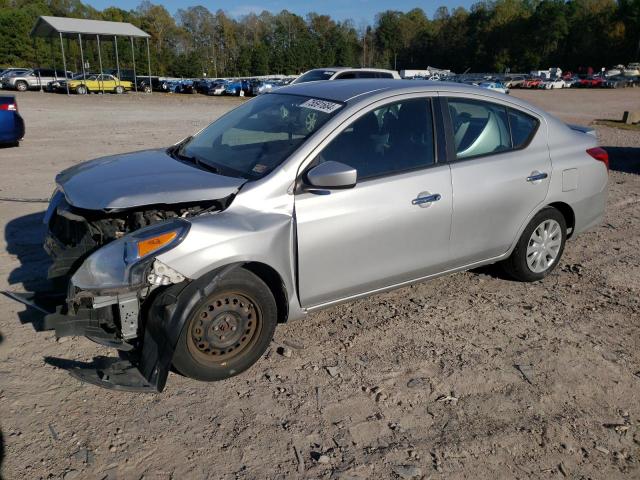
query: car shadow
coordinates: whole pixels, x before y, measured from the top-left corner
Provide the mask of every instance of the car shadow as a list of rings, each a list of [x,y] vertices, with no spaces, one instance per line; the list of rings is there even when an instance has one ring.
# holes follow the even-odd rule
[[[43,245],[46,229],[42,221],[44,212],[38,212],[19,217],[8,222],[5,228],[5,239],[8,253],[16,256],[20,264],[8,274],[8,282],[11,286],[20,285],[22,290],[29,292],[46,292],[52,290],[52,286],[47,277],[47,271],[51,261],[44,249]],[[44,318],[43,313],[30,307],[17,314],[22,324],[31,323],[36,331],[42,330]]]
[[[2,466],[5,454],[4,440],[1,428],[1,424],[0,427],[0,480],[3,478],[2,475]],[[0,343],[1,345],[3,341],[3,337],[1,331],[0,333]]]
[[[513,281],[513,277],[512,279],[497,262],[496,264],[491,264],[482,266],[469,270],[469,272],[475,275],[480,276],[488,276],[495,279],[506,280]]]
[[[603,147],[609,155],[609,165],[611,170],[627,173],[640,174],[640,147],[623,147],[605,146]]]

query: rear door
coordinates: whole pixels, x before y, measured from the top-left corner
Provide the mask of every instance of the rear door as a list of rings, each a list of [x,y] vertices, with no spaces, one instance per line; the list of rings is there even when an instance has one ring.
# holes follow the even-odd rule
[[[449,259],[449,242],[452,203],[450,169],[448,164],[437,162],[431,98],[424,96],[379,104],[362,113],[325,146],[312,162],[311,167],[325,161],[338,161],[354,167],[358,172],[358,181],[355,187],[343,190],[305,189],[296,194],[295,204],[298,250],[299,293],[302,306],[312,307],[416,279],[442,270]]]
[[[495,257],[505,253],[515,240],[520,228],[532,212],[539,207],[546,197],[550,181],[551,167],[544,120],[531,112],[509,107],[482,97],[466,96],[447,97],[447,106],[443,107],[449,135],[452,183],[454,195],[451,246],[452,255],[457,267]]]

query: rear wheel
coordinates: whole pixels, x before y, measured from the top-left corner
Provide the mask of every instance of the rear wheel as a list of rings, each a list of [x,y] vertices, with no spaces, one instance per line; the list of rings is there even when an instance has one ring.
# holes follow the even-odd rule
[[[266,284],[254,274],[242,268],[238,268],[219,280],[217,288],[194,307],[183,329],[174,354],[173,363],[176,369],[185,376],[204,381],[212,381],[221,380],[238,374],[247,369],[257,361],[267,348],[273,336],[277,322],[277,309],[274,297]]]
[[[520,281],[531,282],[539,280],[545,277],[555,269],[562,255],[566,240],[566,222],[563,215],[553,207],[547,207],[537,213],[524,230],[514,250],[509,258],[503,262],[503,268],[513,278]]]

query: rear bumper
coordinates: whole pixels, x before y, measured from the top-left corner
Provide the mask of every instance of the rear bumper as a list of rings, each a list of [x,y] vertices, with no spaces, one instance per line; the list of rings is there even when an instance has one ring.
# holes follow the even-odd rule
[[[573,234],[574,236],[589,230],[602,223],[606,204],[607,191],[606,189],[592,196],[583,199],[573,204],[573,208],[575,216],[575,228]]]

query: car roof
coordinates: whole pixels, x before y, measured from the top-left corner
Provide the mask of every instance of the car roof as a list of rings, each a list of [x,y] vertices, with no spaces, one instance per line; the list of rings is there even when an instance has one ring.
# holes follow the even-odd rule
[[[537,107],[523,100],[477,86],[454,82],[440,81],[416,80],[381,79],[352,79],[354,80],[322,81],[316,81],[290,85],[282,87],[267,94],[292,94],[306,96],[347,103],[357,103],[371,97],[381,94],[389,96],[407,93],[434,92],[473,94],[478,96],[491,97],[497,100],[506,101],[545,116],[549,115]]]

